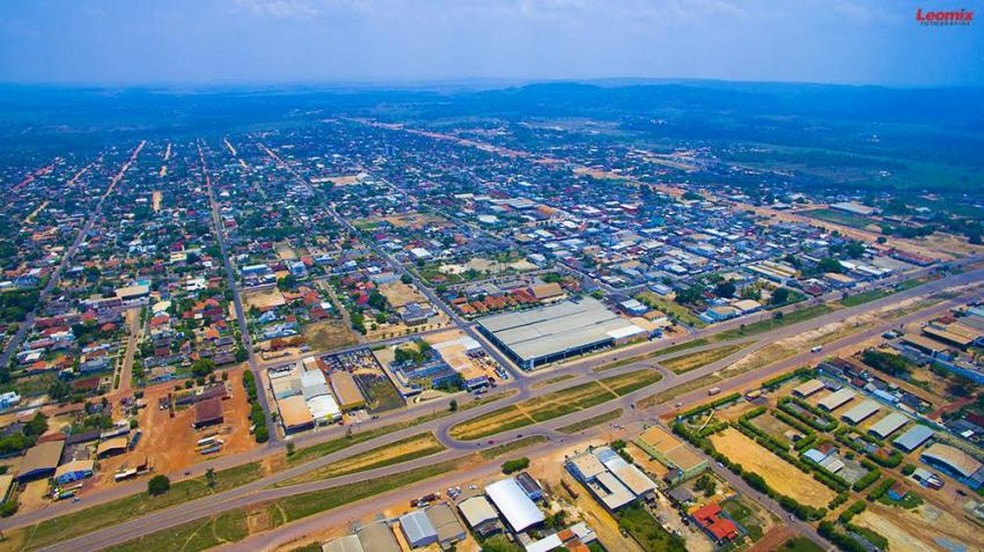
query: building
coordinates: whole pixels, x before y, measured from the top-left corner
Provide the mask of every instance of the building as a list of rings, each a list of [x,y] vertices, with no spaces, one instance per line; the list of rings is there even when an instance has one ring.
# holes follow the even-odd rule
[[[116,437],[102,441],[97,447],[97,458],[105,458],[124,453],[128,448],[129,441],[127,437]]]
[[[466,536],[466,531],[452,510],[449,504],[445,502],[439,502],[430,506],[425,509],[426,514],[437,534],[437,543],[444,549],[448,549],[455,543],[465,540]]]
[[[717,503],[710,503],[693,511],[690,515],[693,520],[715,543],[720,544],[732,541],[738,538],[741,534],[734,522],[724,516],[724,512]]]
[[[860,216],[870,216],[878,213],[878,209],[851,201],[852,202],[846,202],[834,203],[829,205],[830,209]]]
[[[909,418],[898,412],[893,412],[881,419],[868,429],[869,433],[881,439],[885,439],[899,430],[909,421]]]
[[[322,552],[366,552],[361,543],[357,535],[346,535],[325,543],[322,547]]]
[[[841,416],[842,420],[853,425],[856,425],[878,412],[881,409],[879,403],[873,400],[868,399],[852,408]]]
[[[935,432],[929,427],[922,425],[915,425],[894,440],[892,445],[908,453],[914,451],[935,435]]]
[[[147,285],[136,285],[116,289],[115,293],[118,298],[123,301],[130,301],[143,298],[148,297],[150,293],[150,287]]]
[[[820,379],[812,379],[801,384],[792,390],[792,395],[802,398],[806,398],[823,389],[825,385]]]
[[[21,464],[16,477],[17,483],[45,478],[54,475],[64,448],[64,440],[41,442],[28,450]]]
[[[498,515],[487,499],[483,496],[476,496],[463,501],[458,504],[458,509],[467,524],[475,533],[481,537],[485,537],[500,531],[501,527]]]
[[[842,406],[855,398],[856,394],[848,388],[843,388],[830,394],[818,402],[818,406],[822,409],[830,412]]]
[[[546,520],[543,514],[513,478],[506,478],[486,486],[486,494],[514,532],[521,532]]]
[[[313,428],[315,424],[314,418],[308,407],[308,406],[302,395],[295,395],[277,401],[281,422],[284,428],[285,432],[289,434]]]
[[[627,462],[614,450],[609,447],[598,447],[584,452],[568,459],[564,466],[571,474],[585,485],[598,501],[602,503],[608,510],[613,512],[640,499],[650,499],[654,494],[656,484],[635,466]]]
[[[367,552],[403,552],[392,530],[386,522],[381,521],[365,525],[356,530],[356,534],[363,549]]]
[[[93,476],[95,461],[90,459],[88,460],[76,460],[65,464],[58,467],[55,472],[54,477],[55,482],[60,485],[65,485],[72,482],[84,479]]]
[[[358,409],[365,408],[366,404],[366,400],[359,389],[351,373],[339,370],[331,373],[329,377],[330,383],[340,407],[344,411],[348,411]]]
[[[192,426],[196,429],[199,429],[213,425],[221,424],[224,420],[222,403],[220,399],[216,397],[195,403],[195,419]]]
[[[532,310],[512,312],[485,317],[478,320],[478,329],[521,367],[530,370],[542,365],[600,348],[617,344],[646,336],[645,330],[627,322],[607,309],[602,303],[589,296],[576,301],[570,300]]]
[[[516,475],[517,482],[531,500],[538,501],[543,498],[543,490],[539,483],[525,471]]]
[[[407,541],[412,548],[422,547],[438,542],[438,537],[437,532],[431,523],[425,511],[421,510],[415,510],[404,515],[399,518],[400,527]]]
[[[674,485],[691,478],[703,472],[708,466],[707,461],[689,448],[676,437],[659,427],[654,425],[632,441],[651,457],[670,469],[670,473],[666,477],[669,483]]]
[[[939,443],[935,443],[923,451],[920,458],[923,462],[940,470],[975,490],[984,486],[984,465],[979,461],[965,452],[952,446]]]
[[[911,476],[914,480],[929,488],[938,490],[943,487],[944,483],[942,479],[937,475],[923,468],[918,468],[912,472]]]

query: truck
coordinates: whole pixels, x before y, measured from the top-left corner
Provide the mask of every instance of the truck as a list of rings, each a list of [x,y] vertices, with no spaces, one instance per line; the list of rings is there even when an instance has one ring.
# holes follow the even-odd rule
[[[810,350],[811,353],[817,353],[821,351],[822,349],[822,345],[819,345],[812,347]]]
[[[411,507],[417,507],[423,505],[429,504],[429,503],[440,499],[440,493],[431,493],[421,497],[417,499],[413,499],[410,503]]]
[[[720,387],[715,387],[708,390],[708,396],[713,396],[718,394],[722,391]]]

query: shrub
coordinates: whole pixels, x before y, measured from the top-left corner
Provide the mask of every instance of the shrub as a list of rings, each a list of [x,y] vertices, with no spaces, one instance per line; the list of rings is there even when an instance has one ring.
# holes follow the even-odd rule
[[[516,459],[507,461],[503,463],[501,467],[504,474],[509,474],[526,469],[530,465],[530,461],[527,457],[523,457]]]
[[[157,474],[148,481],[148,493],[153,496],[164,494],[170,489],[170,481],[168,477],[161,474]]]

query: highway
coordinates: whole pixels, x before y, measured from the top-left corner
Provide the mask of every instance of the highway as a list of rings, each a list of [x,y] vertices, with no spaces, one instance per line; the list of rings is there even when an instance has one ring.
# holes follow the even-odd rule
[[[461,442],[449,437],[448,430],[455,424],[533,396],[532,384],[549,376],[537,374],[535,378],[524,380],[519,392],[507,401],[497,401],[446,416],[423,426],[412,427],[355,445],[243,486],[104,529],[52,546],[51,550],[97,549],[241,506],[314,490],[320,490],[430,464],[439,460],[465,456],[483,447],[486,441]],[[557,433],[557,428],[621,407],[625,413],[620,422],[625,424],[652,423],[675,410],[669,403],[643,410],[635,406],[639,400],[719,370],[732,361],[726,359],[680,375],[665,372],[661,381],[621,397],[581,411],[530,427],[500,433],[492,438],[496,443],[508,442],[522,435],[541,434],[551,439],[542,449],[545,453],[560,450],[590,435],[591,431],[575,437]],[[432,429],[449,450],[437,455],[389,467],[311,483],[275,488],[265,488],[338,460],[426,430]],[[855,346],[901,323],[913,322],[943,312],[968,300],[965,294],[827,344],[828,351]],[[738,390],[778,373],[816,361],[816,355],[806,352],[745,373],[718,384],[726,392]],[[939,291],[948,287],[981,282],[984,275],[983,269],[947,277],[898,294],[912,296]],[[830,322],[826,316],[792,325],[761,336],[760,341],[774,342],[784,336],[795,335]],[[651,364],[651,360],[628,364],[596,375],[587,363],[575,370],[584,377],[594,378],[632,371]],[[840,319],[890,304],[903,298],[892,296],[857,307],[835,311]],[[674,399],[686,403],[706,398],[706,390],[698,389]],[[569,380],[536,388],[537,395],[581,382]],[[16,518],[4,520],[2,529],[23,524]]]

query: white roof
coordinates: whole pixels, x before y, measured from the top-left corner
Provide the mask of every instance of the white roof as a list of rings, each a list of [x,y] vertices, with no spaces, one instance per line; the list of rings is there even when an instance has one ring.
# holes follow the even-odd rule
[[[320,395],[306,401],[308,407],[314,419],[336,418],[341,415],[341,411],[335,399],[330,395]]]
[[[478,525],[484,522],[498,519],[498,515],[484,496],[478,496],[467,499],[458,504],[459,509],[469,526],[473,528]]]
[[[606,334],[616,340],[646,332],[644,329],[634,324],[630,324],[624,327],[609,331]]]
[[[563,548],[563,542],[556,533],[540,540],[529,543],[525,547],[526,552],[548,552],[552,550]]]
[[[880,404],[873,400],[869,399],[855,406],[847,412],[842,415],[842,418],[852,423],[859,423],[874,414],[880,409]]]
[[[544,515],[522,489],[515,479],[507,478],[488,485],[485,490],[487,495],[512,528],[516,531],[522,531],[531,526],[544,521]]]
[[[898,412],[892,412],[874,424],[868,431],[880,437],[884,438],[894,433],[906,424],[909,419],[904,415]]]
[[[851,400],[856,396],[854,392],[848,388],[843,388],[830,394],[818,402],[818,406],[822,407],[829,411],[835,409]]]

